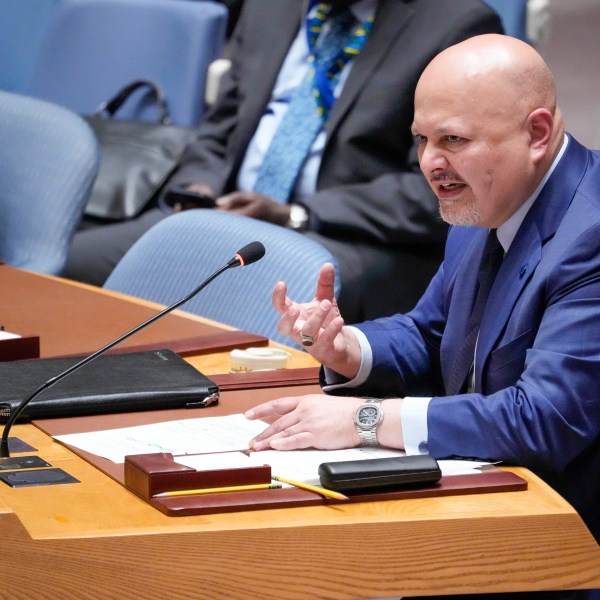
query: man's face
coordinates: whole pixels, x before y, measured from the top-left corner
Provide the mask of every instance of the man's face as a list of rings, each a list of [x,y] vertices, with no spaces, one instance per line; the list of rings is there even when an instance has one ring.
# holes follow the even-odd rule
[[[507,105],[498,94],[500,90],[488,89],[485,97],[481,98],[461,86],[443,85],[437,78],[434,82],[430,79],[420,82],[415,99],[415,114],[412,130],[418,141],[420,167],[438,198],[442,219],[451,224],[494,228],[506,221],[528,197],[531,171],[527,130],[516,114],[507,112]]]

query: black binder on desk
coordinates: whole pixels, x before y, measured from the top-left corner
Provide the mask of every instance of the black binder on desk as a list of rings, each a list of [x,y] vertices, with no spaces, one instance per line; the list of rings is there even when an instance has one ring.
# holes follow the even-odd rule
[[[198,408],[217,403],[219,398],[219,390],[216,384],[171,350],[160,350],[100,356],[42,392],[24,410],[18,421],[39,419],[174,408]],[[21,402],[45,382],[77,363],[82,357],[42,359],[0,363],[0,422],[5,422]]]

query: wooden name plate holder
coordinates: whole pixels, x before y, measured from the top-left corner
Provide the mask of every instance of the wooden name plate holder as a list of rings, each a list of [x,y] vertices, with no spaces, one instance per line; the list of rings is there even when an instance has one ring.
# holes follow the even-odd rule
[[[444,477],[436,484],[425,487],[414,487],[385,492],[352,494],[348,501],[329,499],[312,492],[296,488],[271,489],[255,491],[243,491],[164,497],[156,497],[156,495],[171,491],[200,489],[266,483],[271,483],[271,466],[205,471],[198,471],[190,467],[176,463],[172,454],[165,453],[125,456],[124,473],[126,487],[153,506],[168,516],[182,516],[278,508],[389,500],[412,498],[527,490],[527,482],[513,473],[491,467],[482,473]]]
[[[40,358],[40,338],[36,335],[27,335],[19,337],[0,339],[0,361],[9,361]]]

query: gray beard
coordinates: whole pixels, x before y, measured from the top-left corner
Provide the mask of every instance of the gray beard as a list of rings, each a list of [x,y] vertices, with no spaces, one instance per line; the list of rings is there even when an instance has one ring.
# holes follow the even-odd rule
[[[440,205],[440,213],[443,220],[450,225],[465,226],[477,226],[481,220],[481,214],[479,210],[476,206],[471,206],[460,214],[454,214],[453,211],[449,211],[445,212]]]

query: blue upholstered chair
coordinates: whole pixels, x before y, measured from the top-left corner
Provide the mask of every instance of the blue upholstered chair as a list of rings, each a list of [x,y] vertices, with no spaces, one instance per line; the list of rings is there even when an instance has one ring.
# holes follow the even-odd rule
[[[44,39],[27,93],[62,105],[82,114],[92,114],[101,102],[109,99],[130,82],[140,79],[150,79],[160,86],[169,104],[172,121],[178,125],[195,126],[200,122],[204,107],[205,78],[209,64],[221,55],[227,20],[227,9],[219,3],[205,0],[59,0]],[[145,120],[156,120],[156,111],[141,92],[118,111],[118,117]]]
[[[54,10],[60,0],[0,0],[0,89],[21,93],[25,92],[29,85],[38,56],[46,31]]]
[[[290,345],[290,340],[280,335],[276,330],[278,315],[271,305],[272,290],[277,281],[283,280],[287,283],[290,297],[299,301],[310,301],[314,296],[319,269],[326,262],[336,262],[329,252],[315,241],[299,233],[268,223],[215,210],[195,209],[173,215],[160,222],[143,235],[125,255],[105,283],[105,288],[168,305],[183,297],[224,264],[243,246],[255,240],[264,244],[266,251],[264,258],[252,265],[227,271],[186,304],[181,309]]]
[[[483,0],[489,5],[499,14],[506,34],[528,42],[527,31],[527,0]]]
[[[64,108],[44,101],[0,90],[0,259],[12,266],[49,274],[59,274],[64,266],[72,237],[82,215],[89,191],[97,171],[99,152],[96,140],[90,128],[79,116]]]

